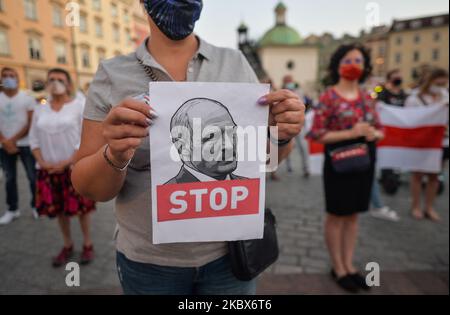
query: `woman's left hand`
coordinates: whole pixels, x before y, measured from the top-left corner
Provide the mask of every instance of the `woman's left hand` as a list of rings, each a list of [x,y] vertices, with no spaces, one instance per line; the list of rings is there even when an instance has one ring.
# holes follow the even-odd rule
[[[270,105],[270,113],[269,122],[270,126],[278,126],[278,140],[290,140],[299,134],[304,126],[305,114],[305,106],[297,94],[289,90],[285,89],[270,93],[261,98],[258,102],[261,105]]]

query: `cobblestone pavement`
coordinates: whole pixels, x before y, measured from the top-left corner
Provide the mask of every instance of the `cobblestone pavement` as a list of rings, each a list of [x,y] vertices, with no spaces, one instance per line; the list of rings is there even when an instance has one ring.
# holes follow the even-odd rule
[[[50,266],[51,257],[60,249],[61,240],[56,221],[45,219],[34,221],[29,208],[24,208],[21,218],[8,226],[0,228],[0,294],[87,293],[104,293],[121,294],[115,268],[115,255],[112,237],[115,224],[111,202],[98,205],[98,210],[93,216],[92,230],[97,259],[89,266],[81,267],[81,288],[68,288],[65,283],[66,270],[54,269]],[[395,197],[383,196],[386,204],[397,210],[402,218],[401,222],[393,223],[372,218],[368,214],[361,217],[361,229],[356,259],[362,270],[368,262],[378,262],[381,268],[382,287],[374,293],[448,293],[449,241],[449,203],[448,190],[438,200],[437,207],[443,218],[442,223],[418,222],[411,219],[408,212],[410,202],[406,183]],[[279,174],[283,179],[279,182],[268,181],[267,206],[273,209],[277,218],[281,255],[279,261],[262,276],[259,288],[260,294],[341,293],[328,278],[329,262],[323,239],[322,223],[324,215],[321,177],[303,178],[300,170],[298,156],[292,158],[295,173],[287,174],[282,164]],[[74,220],[71,224],[78,256],[81,249],[81,237],[78,223]],[[26,205],[29,197],[22,170],[20,170],[21,205]],[[5,207],[4,188],[0,189],[0,213]]]

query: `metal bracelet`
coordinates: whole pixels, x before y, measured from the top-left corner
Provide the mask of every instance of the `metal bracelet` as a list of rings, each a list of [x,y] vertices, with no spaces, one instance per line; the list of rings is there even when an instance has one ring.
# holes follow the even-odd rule
[[[108,157],[107,155],[107,151],[109,147],[109,144],[107,144],[103,152],[103,156],[106,161],[111,167],[120,172],[122,172],[126,171],[126,170],[130,164],[132,159],[129,160],[124,167],[119,167],[114,164]]]

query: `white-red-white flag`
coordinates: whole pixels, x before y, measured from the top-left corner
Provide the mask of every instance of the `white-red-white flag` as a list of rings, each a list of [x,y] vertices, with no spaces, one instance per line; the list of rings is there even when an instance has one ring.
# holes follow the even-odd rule
[[[310,173],[313,175],[321,175],[323,171],[324,155],[324,145],[315,141],[310,138],[307,138],[309,149],[309,157]],[[306,114],[305,120],[305,124],[306,134],[308,134],[311,129],[313,125],[314,117],[314,111],[312,110]]]
[[[432,105],[425,107],[403,108],[381,103],[377,103],[378,111],[385,133],[385,138],[378,145],[378,152],[377,167],[381,169],[397,169],[405,171],[416,171],[432,173],[437,173],[441,171],[442,163],[442,145],[446,126],[448,125],[448,106],[444,106]],[[319,175],[322,174],[324,155],[324,146],[309,139],[311,174]],[[306,123],[305,127],[309,131],[312,126],[314,112],[309,112],[306,117]]]
[[[442,145],[446,126],[448,123],[448,106],[440,105],[410,108],[401,108],[385,104],[379,103],[378,108],[379,115],[385,131],[385,138],[378,144],[378,168],[389,168],[399,169],[405,171],[416,171],[432,173],[440,173],[442,165]]]

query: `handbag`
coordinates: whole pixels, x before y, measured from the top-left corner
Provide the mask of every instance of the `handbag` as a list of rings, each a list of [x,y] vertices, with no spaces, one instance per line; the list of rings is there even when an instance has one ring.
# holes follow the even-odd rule
[[[275,217],[270,209],[265,209],[264,228],[263,239],[238,241],[228,242],[229,256],[233,275],[239,280],[244,281],[249,281],[255,278],[259,275],[277,260],[279,256],[279,249],[276,231],[276,221]],[[158,81],[158,77],[149,66],[145,65],[136,55],[138,62],[142,67],[151,81]]]
[[[365,143],[356,143],[339,146],[338,148],[329,149],[328,147],[326,151],[331,161],[331,164],[335,172],[341,174],[345,174],[361,172],[367,171],[371,165],[371,160],[369,146]],[[365,123],[368,121],[367,117],[367,113],[363,99],[360,104],[363,113]]]
[[[233,275],[239,280],[244,281],[249,281],[257,277],[278,259],[279,255],[279,249],[276,231],[276,221],[275,217],[270,209],[266,209],[265,213],[264,232],[263,238],[258,240],[251,240],[228,242],[229,253]]]
[[[369,149],[368,145],[364,143],[348,145],[332,150],[330,150],[328,154],[330,155],[332,165],[334,170],[338,173],[345,174],[350,173],[363,172],[369,169],[371,164]]]

